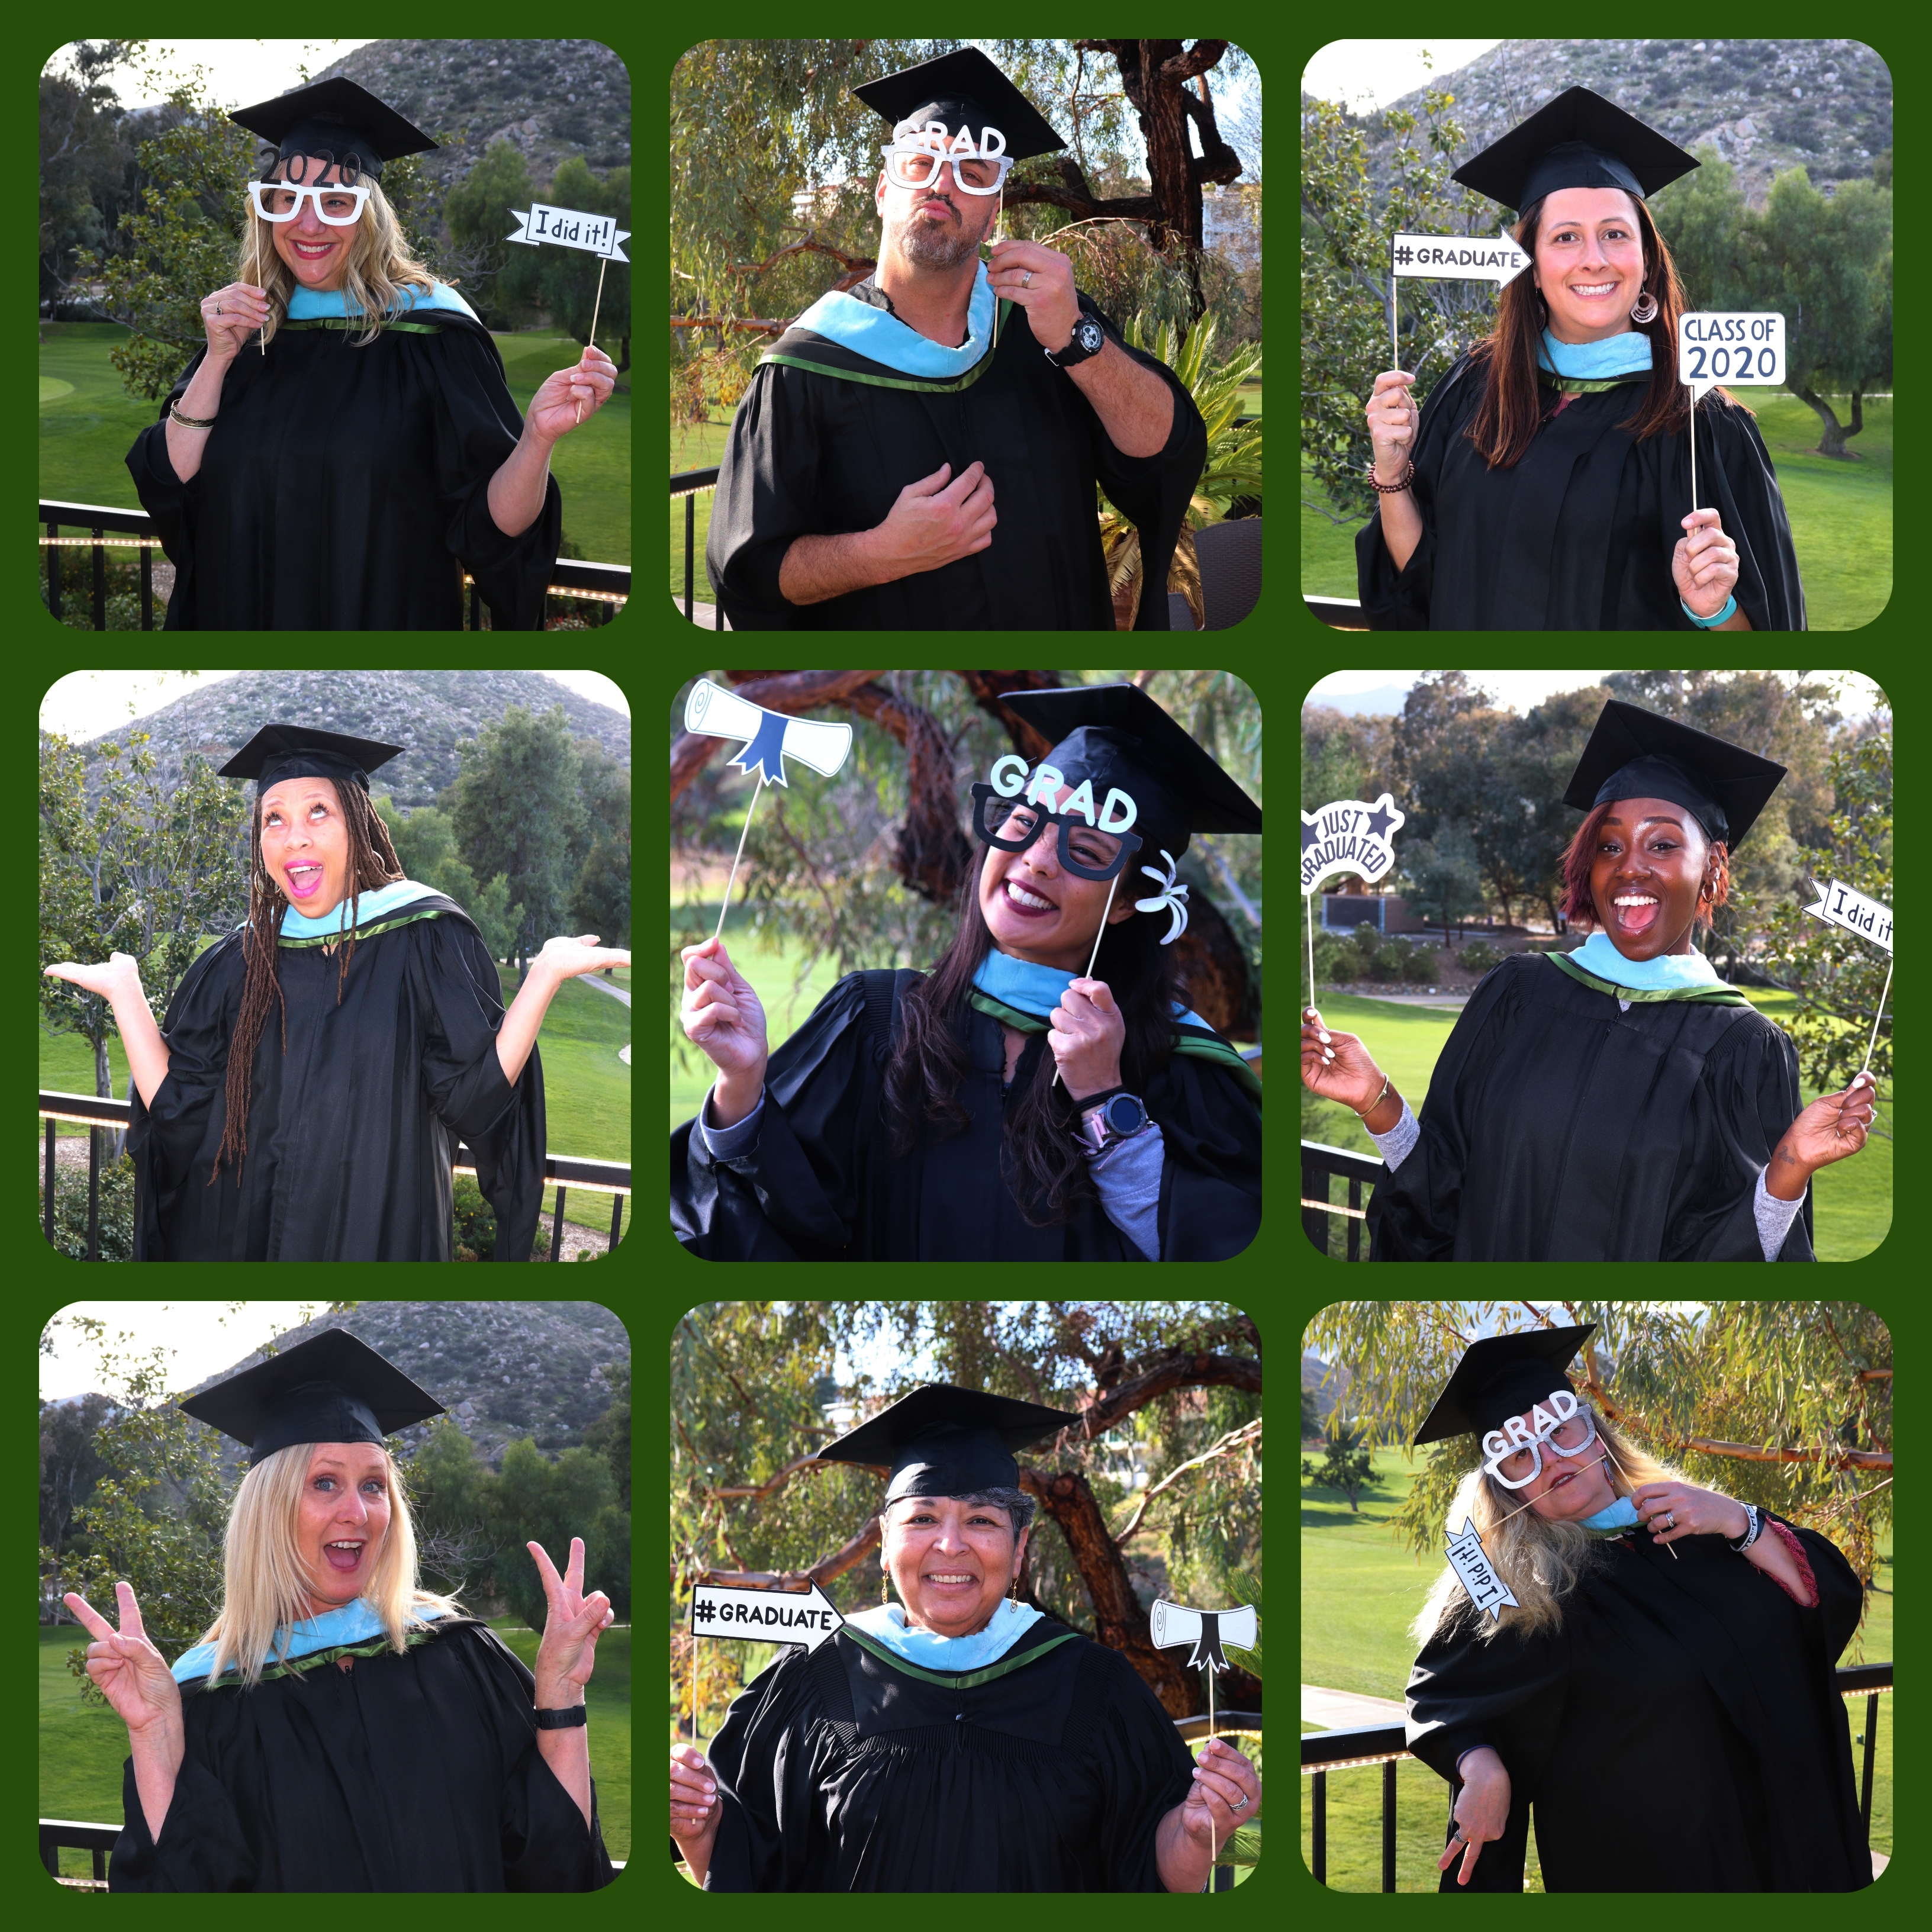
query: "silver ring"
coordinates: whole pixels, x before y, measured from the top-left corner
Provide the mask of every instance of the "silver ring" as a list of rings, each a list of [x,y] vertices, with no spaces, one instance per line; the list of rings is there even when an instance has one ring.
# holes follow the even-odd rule
[[[1023,271],[1020,285],[1023,289],[1030,287],[1033,272],[1029,269]]]
[[[1670,1511],[1665,1516],[1664,1521],[1666,1529],[1673,1529],[1676,1526],[1676,1520],[1674,1511]]]
[[[1229,1808],[1233,1810],[1244,1808],[1249,1801],[1244,1793],[1241,1796],[1230,1802]]]

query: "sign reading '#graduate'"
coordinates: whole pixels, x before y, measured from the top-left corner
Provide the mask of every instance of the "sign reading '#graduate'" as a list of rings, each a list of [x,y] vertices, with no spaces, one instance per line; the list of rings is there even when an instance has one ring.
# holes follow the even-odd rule
[[[1486,279],[1493,280],[1500,290],[1531,265],[1531,257],[1504,231],[1499,229],[1496,238],[1395,235],[1391,242],[1391,271],[1396,278]]]
[[[1394,866],[1392,835],[1406,820],[1406,814],[1394,806],[1391,795],[1384,791],[1373,806],[1360,800],[1339,800],[1302,813],[1300,892],[1307,896],[1324,879],[1336,874],[1355,874],[1372,884],[1385,876]]]
[[[613,218],[534,202],[528,212],[510,209],[520,226],[506,240],[534,246],[549,243],[580,249],[625,264],[629,260],[620,245],[632,232],[619,230]]]
[[[1488,1560],[1472,1519],[1466,1516],[1462,1533],[1447,1538],[1447,1552],[1449,1561],[1478,1610],[1488,1610],[1494,1620],[1499,1621],[1501,1607],[1517,1605],[1518,1600]]]
[[[1678,380],[1691,386],[1696,400],[1716,385],[1779,386],[1786,380],[1784,316],[1777,312],[1696,312],[1680,315],[1676,333]]]
[[[1808,914],[1846,928],[1882,947],[1888,954],[1893,952],[1892,915],[1888,906],[1834,880],[1821,884],[1814,880],[1810,883],[1819,896],[1818,902],[1804,908]]]
[[[844,1619],[814,1583],[806,1594],[784,1591],[736,1588],[701,1585],[694,1588],[689,1623],[693,1635],[800,1644],[812,1650],[843,1628]]]
[[[1204,1612],[1156,1599],[1150,1613],[1151,1640],[1156,1648],[1192,1647],[1185,1667],[1224,1671],[1232,1667],[1222,1646],[1252,1649],[1258,1640],[1257,1615],[1252,1604],[1216,1612]]]

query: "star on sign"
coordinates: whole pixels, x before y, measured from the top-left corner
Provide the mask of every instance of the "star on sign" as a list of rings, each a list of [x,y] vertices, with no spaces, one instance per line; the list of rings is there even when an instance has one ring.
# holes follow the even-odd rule
[[[1301,828],[1301,850],[1304,852],[1320,842],[1320,834],[1316,826],[1310,824],[1304,818]]]
[[[1370,836],[1385,839],[1388,835],[1388,826],[1396,815],[1393,811],[1379,808],[1369,815],[1366,829]]]

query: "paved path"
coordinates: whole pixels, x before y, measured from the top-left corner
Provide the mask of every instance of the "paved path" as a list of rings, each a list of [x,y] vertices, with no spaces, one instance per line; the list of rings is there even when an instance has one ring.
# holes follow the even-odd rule
[[[1347,1693],[1304,1684],[1300,1688],[1302,1720],[1329,1729],[1356,1728],[1402,1723],[1406,1715],[1404,1703],[1398,1700]]]
[[[594,986],[601,991],[620,1000],[628,1006],[631,1004],[631,994],[629,990],[612,982],[604,980],[598,973],[578,976],[582,982]]]

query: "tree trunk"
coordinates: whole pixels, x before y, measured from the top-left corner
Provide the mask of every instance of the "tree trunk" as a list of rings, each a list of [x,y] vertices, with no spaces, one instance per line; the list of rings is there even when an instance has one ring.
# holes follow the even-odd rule
[[[1189,925],[1171,950],[1181,996],[1185,1004],[1221,1032],[1236,1039],[1251,1037],[1259,1021],[1258,1006],[1245,955],[1233,931],[1210,900],[1190,898]]]
[[[1851,422],[1846,433],[1847,437],[1856,436],[1862,432],[1863,427],[1862,412],[1862,393],[1854,390],[1851,399],[1852,405]]]
[[[1845,449],[1846,430],[1826,400],[1807,386],[1796,392],[1820,418],[1821,426],[1821,441],[1815,454],[1850,460],[1852,453]]]

